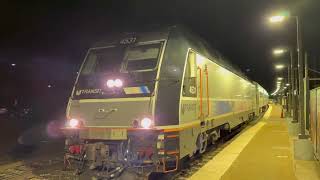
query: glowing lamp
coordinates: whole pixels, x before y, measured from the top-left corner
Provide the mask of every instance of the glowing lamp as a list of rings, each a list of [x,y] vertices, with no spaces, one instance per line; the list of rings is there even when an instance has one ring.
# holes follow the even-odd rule
[[[277,23],[282,22],[285,18],[285,16],[279,15],[275,16],[273,16],[269,18],[269,21],[272,23]]]
[[[141,127],[146,129],[150,128],[152,124],[152,120],[149,118],[143,118],[140,123]]]
[[[117,78],[114,82],[114,85],[119,88],[123,86],[123,84],[122,80],[118,79]]]
[[[274,67],[279,70],[284,68],[285,66],[281,64],[277,65]]]
[[[283,49],[277,49],[273,50],[273,52],[274,55],[279,55],[284,53],[286,51]]]
[[[108,88],[111,88],[115,86],[115,81],[113,80],[108,80],[106,84]]]
[[[119,79],[114,79],[116,80],[111,79],[106,82],[106,86],[109,88],[113,88],[114,87],[119,88],[123,86],[123,81]]]
[[[79,126],[80,124],[79,120],[75,119],[70,119],[69,122],[69,127],[74,128],[80,127]]]

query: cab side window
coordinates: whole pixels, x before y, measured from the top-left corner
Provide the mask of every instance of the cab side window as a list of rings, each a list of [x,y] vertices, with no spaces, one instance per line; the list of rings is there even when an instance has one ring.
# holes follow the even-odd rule
[[[196,78],[196,56],[195,52],[189,51],[187,59],[187,63],[185,68],[185,72],[183,84],[182,88],[182,95],[186,97],[197,97],[197,93]]]

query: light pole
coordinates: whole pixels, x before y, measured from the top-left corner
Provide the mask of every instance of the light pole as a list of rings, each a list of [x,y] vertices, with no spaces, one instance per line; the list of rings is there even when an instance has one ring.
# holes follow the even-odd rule
[[[280,23],[284,21],[284,20],[288,18],[292,18],[295,20],[296,24],[297,51],[298,55],[298,59],[297,70],[298,68],[297,77],[294,79],[296,80],[299,91],[299,98],[297,102],[299,103],[299,114],[298,118],[300,123],[300,131],[299,138],[302,139],[307,138],[309,137],[305,135],[305,127],[304,108],[305,104],[304,99],[304,92],[303,73],[303,57],[302,46],[301,27],[301,21],[298,16],[290,16],[288,12],[283,12],[278,15],[270,17],[268,22],[275,23]]]
[[[287,72],[288,70],[288,74],[287,85],[285,86],[288,86],[288,107],[289,115],[293,117],[293,122],[297,122],[297,117],[298,113],[296,111],[297,107],[296,106],[296,100],[295,89],[296,89],[294,81],[294,66],[293,53],[291,48],[277,48],[272,51],[274,56],[281,56],[286,53],[289,52],[290,58],[288,61]]]
[[[296,68],[295,62],[293,58],[293,52],[291,48],[290,50],[290,58],[291,80],[290,79],[291,85],[292,101],[293,105],[292,107],[293,123],[297,123],[298,121],[298,99],[297,92],[298,88],[297,83],[297,73],[295,73],[296,69],[295,66]]]
[[[282,77],[277,77],[277,82],[276,80],[277,85],[277,89],[276,89],[275,93],[272,94],[276,95],[277,93],[281,88],[281,91],[283,95],[284,92],[286,96],[286,93],[283,91],[285,91],[287,87],[286,86],[287,83],[285,83],[285,79]],[[290,102],[289,102],[290,100],[289,95],[284,97],[280,97],[282,98],[281,99],[283,103],[283,99],[285,98],[285,104],[283,104],[287,111],[289,111]],[[276,64],[275,67],[276,71],[283,71],[281,70],[285,69],[285,65],[281,64]],[[286,75],[283,73],[281,73],[281,75]],[[282,90],[281,87],[282,86],[283,88]],[[275,50],[274,52],[276,52]],[[280,95],[281,96],[281,93]]]

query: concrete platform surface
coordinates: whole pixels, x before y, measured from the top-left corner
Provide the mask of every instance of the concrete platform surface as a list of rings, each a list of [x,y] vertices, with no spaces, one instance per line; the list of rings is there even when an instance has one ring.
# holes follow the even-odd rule
[[[225,148],[216,156],[191,177],[192,180],[203,180],[208,179],[212,180],[216,179],[229,180],[280,180],[311,179],[313,180],[320,179],[316,172],[314,176],[309,176],[301,171],[297,173],[297,165],[294,160],[292,142],[290,141],[286,119],[280,118],[281,114],[281,106],[272,105],[268,110],[260,121],[252,127],[243,133]],[[312,166],[306,162],[304,163],[299,163],[299,169],[303,169],[304,166],[308,169],[313,168],[313,172],[319,170],[318,167]]]

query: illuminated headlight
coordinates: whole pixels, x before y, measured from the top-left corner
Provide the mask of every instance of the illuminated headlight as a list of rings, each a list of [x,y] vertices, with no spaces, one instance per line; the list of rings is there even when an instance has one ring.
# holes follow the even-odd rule
[[[106,84],[107,87],[110,88],[116,87],[119,88],[123,86],[123,81],[119,79],[116,79],[114,80],[111,79],[107,81]]]
[[[115,86],[115,81],[113,80],[108,80],[106,84],[108,88],[111,88]]]
[[[119,88],[123,86],[123,84],[122,80],[118,79],[117,78],[114,82],[114,85]]]
[[[68,125],[70,126],[68,127],[75,128],[76,128],[80,126],[80,121],[76,119],[70,119]]]
[[[143,118],[140,123],[140,124],[142,128],[146,128],[146,129],[150,128],[152,124],[152,120],[149,118]]]

